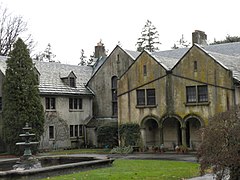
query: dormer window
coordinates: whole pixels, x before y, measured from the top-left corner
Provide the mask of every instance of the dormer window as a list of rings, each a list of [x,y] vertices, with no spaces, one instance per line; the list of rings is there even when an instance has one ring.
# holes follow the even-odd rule
[[[75,78],[74,77],[70,77],[69,80],[69,86],[72,87],[76,87]]]
[[[76,80],[77,78],[73,71],[69,72],[71,73],[62,73],[61,72],[60,77],[64,84],[70,87],[72,87],[76,88]]]

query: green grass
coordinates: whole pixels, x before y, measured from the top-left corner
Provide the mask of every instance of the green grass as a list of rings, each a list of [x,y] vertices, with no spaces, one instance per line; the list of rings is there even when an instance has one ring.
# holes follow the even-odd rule
[[[50,177],[46,179],[53,180],[80,180],[84,179],[93,180],[114,180],[118,179],[120,180],[135,179],[139,180],[140,179],[144,179],[151,180],[149,179],[164,180],[176,180],[198,176],[199,174],[198,170],[199,166],[197,163],[186,162],[174,161],[152,160],[115,160],[112,167],[107,168],[103,168],[76,173],[62,176]]]
[[[110,151],[110,149],[73,149],[69,150],[59,150],[47,152],[47,154],[52,155],[61,155],[76,154],[108,154]],[[39,153],[42,154],[46,154],[44,153]]]

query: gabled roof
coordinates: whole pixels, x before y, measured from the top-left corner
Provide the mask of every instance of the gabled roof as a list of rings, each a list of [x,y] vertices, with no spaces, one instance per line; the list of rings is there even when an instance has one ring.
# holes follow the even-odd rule
[[[36,67],[40,73],[40,81],[39,86],[40,94],[44,94],[63,95],[92,95],[92,92],[89,91],[85,86],[85,85],[90,78],[92,73],[92,67],[86,66],[82,66],[70,65],[52,62],[46,62],[34,61]],[[68,76],[70,72],[73,72],[77,78],[76,79],[76,87],[71,87],[64,83],[61,78],[63,74]]]

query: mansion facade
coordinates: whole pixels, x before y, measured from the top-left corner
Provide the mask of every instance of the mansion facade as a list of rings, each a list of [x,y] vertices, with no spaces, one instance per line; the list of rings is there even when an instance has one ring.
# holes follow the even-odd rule
[[[141,138],[144,146],[158,146],[162,144],[167,148],[172,149],[177,145],[185,145],[195,150],[201,141],[200,128],[206,126],[209,118],[219,113],[226,111],[235,105],[239,105],[240,97],[240,42],[214,45],[206,45],[206,35],[201,31],[194,31],[193,36],[193,45],[189,48],[184,48],[150,53],[146,51],[140,52],[125,50],[118,46],[106,57],[104,45],[100,43],[95,47],[95,55],[94,62],[88,66],[77,66],[51,62],[34,61],[36,73],[39,79],[39,89],[45,116],[44,132],[40,144],[40,149],[50,149],[98,146],[96,132],[98,126],[110,124],[114,125],[128,123],[138,123],[141,128]],[[2,83],[4,78],[6,66],[3,56],[0,60],[0,96],[2,96]],[[0,122],[0,132],[2,132],[2,116]],[[0,141],[2,141],[2,133],[0,133]]]

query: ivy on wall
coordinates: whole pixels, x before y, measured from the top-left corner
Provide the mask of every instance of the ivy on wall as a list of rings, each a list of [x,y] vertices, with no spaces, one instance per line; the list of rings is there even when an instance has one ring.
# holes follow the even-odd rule
[[[135,123],[127,123],[125,124],[121,124],[119,127],[119,133],[121,144],[121,146],[138,146],[140,141],[140,128],[139,124]]]

